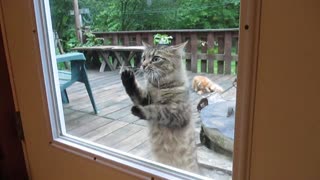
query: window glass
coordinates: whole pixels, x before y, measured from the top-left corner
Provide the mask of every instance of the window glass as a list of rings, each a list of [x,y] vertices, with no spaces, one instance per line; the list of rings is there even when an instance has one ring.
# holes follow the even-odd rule
[[[144,1],[138,0],[72,0],[63,1],[50,0],[52,26],[48,29],[53,32],[55,49],[51,49],[56,56],[56,68],[55,75],[58,79],[60,92],[57,93],[63,108],[63,118],[58,123],[63,136],[75,137],[117,150],[138,159],[167,165],[208,177],[219,179],[231,179],[234,130],[238,56],[238,33],[240,0],[191,0],[187,1],[177,0]]]

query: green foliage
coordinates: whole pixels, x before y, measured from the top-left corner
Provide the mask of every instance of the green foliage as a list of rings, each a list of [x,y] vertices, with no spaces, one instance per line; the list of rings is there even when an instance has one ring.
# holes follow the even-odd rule
[[[103,45],[103,43],[104,43],[102,38],[96,38],[96,36],[90,31],[84,33],[84,38],[85,36],[86,42],[81,44],[75,35],[75,30],[73,29],[74,30],[70,30],[69,39],[67,41],[63,41],[65,42],[64,50],[65,48],[66,52],[70,51],[72,48],[77,47],[85,47],[96,46]]]
[[[80,8],[88,8],[90,11],[92,22],[90,25],[92,30],[97,31],[114,31],[137,30],[170,29],[188,29],[221,28],[231,28],[238,27],[239,23],[239,16],[240,0],[79,0],[79,4]],[[69,11],[73,9],[73,0],[50,0],[51,9],[54,29],[58,31],[60,37],[64,33],[61,31],[73,26],[74,20],[74,16],[69,15]]]
[[[68,52],[73,48],[80,45],[80,41],[77,39],[75,29],[73,28],[72,27],[69,31],[68,29],[64,40],[62,41],[64,50],[67,52]]]
[[[90,31],[85,33],[84,34],[85,38],[86,36],[86,42],[82,44],[78,45],[81,46],[85,47],[96,46],[103,45],[103,39],[101,38],[96,38],[96,36]]]
[[[91,25],[94,31],[123,31],[128,30],[141,29],[141,23],[139,23],[143,16],[142,12],[146,5],[145,0],[80,0],[79,3],[81,7],[89,8],[92,16],[93,22]]]
[[[90,11],[90,16],[84,15],[87,18],[91,19],[91,22],[84,22],[84,25],[89,26],[94,31],[119,31],[142,30],[175,29],[207,29],[230,28],[235,28],[239,26],[239,16],[240,0],[79,0],[79,4],[80,8],[88,8]],[[53,30],[57,32],[63,44],[65,51],[79,44],[76,37],[74,27],[74,16],[70,14],[70,10],[73,10],[73,0],[49,0],[51,8]],[[84,44],[88,46],[95,44],[101,44],[92,37]]]
[[[155,1],[152,1],[152,4],[144,10],[145,17],[143,23],[146,30],[153,29],[201,29],[224,28],[233,28],[239,26],[239,16],[240,0],[159,0]]]
[[[173,37],[166,34],[155,34],[154,37],[154,43],[155,45],[160,44],[166,44],[166,45],[170,44],[172,39],[173,39]]]
[[[205,29],[216,28],[214,29],[223,28],[233,28],[239,26],[239,14],[240,0],[178,0],[181,5],[178,12],[178,18],[179,18],[176,22],[182,29],[187,28]]]
[[[57,32],[59,38],[65,40],[62,42],[64,48],[67,48],[65,43],[71,38],[71,31],[74,31],[74,21],[74,17],[69,15],[69,9],[70,11],[73,7],[73,0],[50,0],[51,15],[52,21],[53,31]]]

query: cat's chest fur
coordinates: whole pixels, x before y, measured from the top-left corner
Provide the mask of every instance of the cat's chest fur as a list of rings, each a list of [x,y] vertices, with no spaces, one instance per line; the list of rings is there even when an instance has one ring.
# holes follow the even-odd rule
[[[147,89],[149,95],[151,99],[151,103],[153,104],[157,104],[176,103],[182,103],[187,102],[188,98],[188,94],[185,87],[184,86],[167,88],[158,88],[151,86],[150,85]]]

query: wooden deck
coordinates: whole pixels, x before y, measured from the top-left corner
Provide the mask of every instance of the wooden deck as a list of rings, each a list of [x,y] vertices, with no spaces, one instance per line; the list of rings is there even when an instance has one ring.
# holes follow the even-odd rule
[[[125,92],[121,82],[119,72],[115,71],[104,72],[100,73],[96,71],[88,71],[89,78],[95,100],[99,111],[99,115],[95,115],[84,85],[80,83],[76,83],[67,90],[70,102],[69,104],[64,105],[64,110],[67,133],[82,138],[138,156],[147,159],[152,159],[148,137],[148,128],[145,120],[141,120],[131,114],[132,103]],[[197,118],[196,125],[196,131],[198,147],[197,154],[204,175],[214,178],[225,179],[230,179],[230,175],[232,171],[232,159],[208,149],[200,144],[199,136],[200,128],[200,122],[198,113],[195,108],[202,97],[190,89],[192,103],[194,112],[193,115]],[[223,75],[203,74],[219,84],[226,90],[222,96],[227,99],[234,99],[236,90],[232,85],[233,80],[235,79],[235,75]],[[188,76],[190,83],[193,77],[198,74],[188,72]],[[140,76],[138,80],[143,79]]]

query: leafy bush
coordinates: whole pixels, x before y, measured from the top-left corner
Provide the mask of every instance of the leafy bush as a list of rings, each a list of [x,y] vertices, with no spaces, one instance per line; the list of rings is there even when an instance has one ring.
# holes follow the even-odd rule
[[[85,33],[84,34],[85,38],[86,36],[86,42],[82,44],[78,45],[84,47],[96,46],[103,45],[103,38],[98,38],[90,31]]]
[[[154,37],[154,43],[155,45],[162,44],[167,44],[165,45],[171,44],[171,39],[172,41],[173,37],[165,34],[155,34]]]

